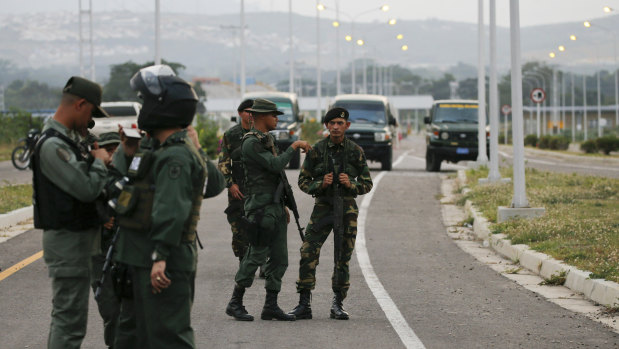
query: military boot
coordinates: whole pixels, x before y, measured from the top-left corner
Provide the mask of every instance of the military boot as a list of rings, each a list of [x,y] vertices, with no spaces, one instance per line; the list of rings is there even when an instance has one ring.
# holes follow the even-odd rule
[[[295,321],[295,316],[284,313],[282,309],[278,306],[277,301],[278,291],[271,291],[267,290],[265,302],[261,315],[261,320],[271,320],[273,319],[283,321]]]
[[[311,290],[300,290],[299,303],[292,311],[287,314],[294,315],[296,319],[312,319],[311,300]]]
[[[336,292],[334,296],[330,313],[330,318],[334,319],[343,320],[347,320],[349,319],[349,315],[343,308],[343,307],[342,303],[344,298],[341,294],[342,293]]]
[[[253,321],[254,317],[248,313],[243,305],[243,297],[245,292],[245,288],[237,285],[235,285],[232,297],[226,308],[226,314],[233,317],[237,320],[242,321]]]

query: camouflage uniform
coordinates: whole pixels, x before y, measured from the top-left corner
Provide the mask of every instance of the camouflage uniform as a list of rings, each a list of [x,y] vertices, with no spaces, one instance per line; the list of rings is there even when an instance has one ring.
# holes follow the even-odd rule
[[[227,188],[230,188],[233,184],[237,184],[241,192],[245,194],[244,174],[243,166],[241,160],[241,150],[242,138],[249,130],[244,129],[241,124],[237,124],[225,132],[223,137],[222,150],[218,165],[219,169],[224,176]],[[244,256],[249,244],[247,239],[246,232],[242,230],[240,220],[244,213],[243,204],[244,200],[238,200],[228,193],[228,206],[225,211],[232,233],[232,248],[234,255],[240,259]]]
[[[315,205],[305,235],[305,240],[300,249],[301,256],[297,288],[298,292],[314,289],[316,268],[319,263],[320,250],[333,227],[332,186],[322,189],[323,177],[331,171],[328,162],[329,154],[334,158],[339,167],[336,171],[348,173],[351,184],[350,190],[341,185],[344,211],[343,218],[344,235],[341,250],[341,258],[337,269],[340,273],[339,278],[339,284],[335,284],[335,275],[332,276],[332,288],[335,294],[339,293],[345,299],[349,286],[349,262],[354,248],[357,230],[357,222],[358,210],[355,200],[355,196],[366,194],[371,190],[373,185],[363,150],[357,144],[346,138],[339,144],[334,144],[328,136],[314,145],[313,149],[306,158],[300,172],[298,183],[301,190],[315,197]],[[334,176],[334,184],[338,180]]]

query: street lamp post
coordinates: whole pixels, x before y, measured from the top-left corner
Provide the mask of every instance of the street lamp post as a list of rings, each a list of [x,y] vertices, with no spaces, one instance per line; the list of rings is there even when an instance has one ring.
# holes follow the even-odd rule
[[[292,16],[292,0],[289,0],[289,93],[294,93],[294,62],[293,43],[293,39]],[[339,58],[339,49],[338,51],[338,60]],[[339,78],[339,70],[338,72],[338,80]],[[339,84],[339,79],[338,82]]]
[[[155,0],[155,56],[154,61],[156,65],[157,65],[161,64],[160,45],[160,0]]]
[[[241,54],[240,75],[240,90],[241,98],[245,94],[246,88],[246,63],[245,40],[245,25],[244,4],[244,0],[241,0],[240,19],[240,31],[239,29],[240,37]]]
[[[317,74],[317,102],[316,117],[318,121],[321,115],[321,98],[322,90],[321,92],[322,86],[321,78],[320,57],[320,12],[325,9],[324,5],[323,5],[316,0],[316,7],[317,11],[316,14],[316,29],[317,51],[317,62],[316,66]]]
[[[486,152],[486,102],[485,98],[486,94],[485,87],[485,76],[484,43],[485,39],[484,30],[484,15],[483,4],[484,0],[478,0],[478,68],[477,66],[478,77],[478,155],[476,163],[477,166],[488,165],[488,158]]]

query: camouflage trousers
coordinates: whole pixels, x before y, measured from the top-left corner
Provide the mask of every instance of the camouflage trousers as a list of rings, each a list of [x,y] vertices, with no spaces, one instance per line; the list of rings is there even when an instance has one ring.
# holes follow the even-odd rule
[[[300,255],[299,278],[297,282],[297,290],[314,290],[316,279],[316,269],[319,263],[320,252],[322,246],[328,237],[333,227],[333,222],[331,218],[333,214],[333,209],[330,203],[317,201],[312,212],[309,223],[306,230],[304,241],[300,249]],[[336,269],[338,273],[338,281],[336,284],[335,271],[332,275],[332,290],[336,293],[340,293],[344,299],[350,286],[349,263],[351,258],[355,243],[357,231],[357,226],[358,208],[354,199],[344,201],[344,212],[343,221],[344,231],[341,249],[341,256]]]
[[[246,232],[242,229],[241,218],[244,214],[243,209],[243,202],[230,197],[229,198],[229,203],[228,208],[224,211],[227,215],[227,219],[230,225],[232,233],[232,242],[231,244],[234,255],[240,259],[242,259],[246,252],[249,246],[248,238]]]

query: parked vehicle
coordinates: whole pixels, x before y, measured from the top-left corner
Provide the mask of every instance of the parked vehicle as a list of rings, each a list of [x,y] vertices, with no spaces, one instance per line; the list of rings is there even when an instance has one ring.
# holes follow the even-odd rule
[[[395,140],[397,143],[398,131],[397,111],[393,108],[387,97],[379,95],[348,94],[350,95],[337,95],[328,108],[339,107],[346,108],[349,112],[350,127],[345,134],[363,149],[367,160],[373,161],[381,163],[381,169],[388,171],[392,170],[393,154],[393,145]]]
[[[105,102],[100,105],[110,116],[110,118],[99,118],[95,119],[95,125],[90,132],[98,136],[103,133],[110,132],[117,132],[119,123],[124,128],[137,128],[137,118],[141,108],[141,104],[137,102],[124,101],[122,102]]]
[[[447,161],[455,163],[464,160],[476,160],[478,155],[478,111],[479,105],[477,100],[438,100],[434,102],[429,116],[424,117],[424,122],[426,125],[426,171],[436,172],[440,171],[441,161]],[[488,131],[486,131],[487,150],[489,149],[488,142]]]
[[[297,95],[294,93],[289,93],[270,91],[263,91],[259,92],[253,92],[247,93],[243,96],[243,100],[249,98],[253,99],[258,98],[268,99],[276,104],[278,109],[285,114],[279,115],[277,129],[269,132],[274,136],[276,145],[281,152],[287,149],[292,143],[300,138],[301,132],[301,125],[303,121],[303,116],[300,112],[299,108]],[[300,150],[297,150],[289,163],[289,169],[298,169],[300,166]]]
[[[18,141],[18,145],[12,152],[11,159],[14,167],[20,170],[25,170],[29,167],[32,155],[34,152],[35,147],[41,133],[39,129],[30,129],[28,133],[26,138],[23,138]]]

